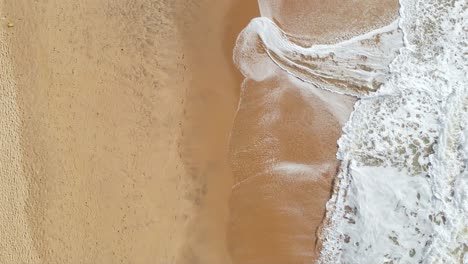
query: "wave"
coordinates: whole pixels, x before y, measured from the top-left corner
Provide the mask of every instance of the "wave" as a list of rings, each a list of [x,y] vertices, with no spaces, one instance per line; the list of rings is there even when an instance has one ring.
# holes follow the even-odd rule
[[[318,263],[468,263],[468,148],[468,77],[468,36],[468,4],[462,0],[445,0],[419,1],[401,0],[400,19],[390,25],[337,44],[302,47],[266,17],[254,19],[238,38],[234,59],[244,76],[254,80],[261,80],[275,71],[263,67],[266,54],[278,67],[292,75],[319,88],[360,98],[343,132],[337,156],[342,162],[336,183],[336,191],[327,205],[327,219],[322,233],[323,247]]]
[[[308,48],[302,47],[292,42],[283,31],[267,18],[255,18],[240,35],[236,47],[234,59],[244,76],[254,79],[258,78],[256,74],[252,74],[252,67],[260,62],[252,63],[261,53],[266,52],[276,65],[291,74],[322,89],[344,94],[359,96],[363,96],[376,91],[384,83],[389,71],[388,65],[396,56],[399,48],[403,43],[402,35],[398,28],[397,22],[364,35],[333,45],[315,45]],[[257,47],[253,51],[252,47]]]

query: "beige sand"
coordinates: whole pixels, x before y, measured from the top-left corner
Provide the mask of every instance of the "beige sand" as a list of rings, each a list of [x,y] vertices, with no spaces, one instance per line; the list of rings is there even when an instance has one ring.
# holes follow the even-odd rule
[[[232,182],[227,156],[228,138],[235,112],[241,78],[231,63],[231,53],[237,33],[259,12],[255,1],[119,1],[97,0],[78,1],[64,0],[36,1],[1,1],[2,30],[9,34],[0,40],[12,47],[9,55],[2,51],[2,70],[6,71],[5,61],[11,61],[13,68],[10,80],[17,84],[1,87],[10,94],[6,123],[15,125],[3,130],[1,140],[16,154],[2,158],[2,171],[9,175],[24,170],[13,183],[1,183],[10,196],[3,196],[1,202],[7,217],[15,217],[15,222],[2,218],[2,222],[17,228],[1,241],[9,246],[0,255],[1,263],[183,263],[229,263],[225,238],[229,196]],[[28,192],[27,217],[23,209],[27,196]],[[18,198],[11,205],[6,201],[13,197]],[[7,27],[10,20],[15,27]]]
[[[19,109],[17,102],[17,91],[12,71],[11,56],[10,51],[6,43],[6,36],[3,28],[0,28],[0,210],[0,249],[0,263],[37,263],[38,257],[34,249],[34,245],[27,221],[25,209],[26,203],[28,196],[27,191],[28,183],[22,168],[23,160],[21,151],[20,132],[21,123]]]
[[[185,93],[184,71],[181,44],[177,40],[177,29],[174,23],[176,6],[152,1],[91,1],[5,1],[2,14],[15,23],[14,27],[8,29],[18,91],[18,104],[21,111],[22,129],[23,167],[29,181],[28,217],[36,249],[42,263],[172,263],[183,243],[184,229],[191,215],[191,201],[185,197],[196,188],[186,174],[179,152]]]

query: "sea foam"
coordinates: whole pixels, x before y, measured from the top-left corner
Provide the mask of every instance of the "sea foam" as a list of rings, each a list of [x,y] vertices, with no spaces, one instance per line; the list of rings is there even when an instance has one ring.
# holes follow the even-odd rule
[[[326,225],[322,233],[323,246],[319,263],[343,263],[358,264],[373,263],[468,263],[468,77],[468,2],[461,0],[439,0],[427,1],[401,0],[400,19],[385,27],[334,45],[319,45],[304,47],[298,45],[267,18],[255,18],[241,34],[236,46],[235,61],[246,78],[257,79],[272,73],[271,69],[261,67],[266,54],[277,66],[294,76],[319,88],[360,98],[345,128],[339,143],[338,159],[343,162],[336,183],[336,191],[327,205],[328,211]]]

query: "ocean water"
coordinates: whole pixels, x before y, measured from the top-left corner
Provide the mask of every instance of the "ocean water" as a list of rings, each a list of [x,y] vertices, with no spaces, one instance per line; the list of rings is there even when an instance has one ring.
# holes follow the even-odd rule
[[[275,71],[265,66],[266,57],[282,70],[318,88],[360,98],[354,107],[354,111],[344,127],[337,156],[342,163],[337,179],[334,194],[327,205],[327,220],[322,234],[323,246],[318,263],[380,264],[384,263],[468,263],[468,40],[468,2],[461,0],[400,0],[400,18],[387,26],[334,45],[299,46],[268,18],[255,18],[239,37],[235,52],[235,61],[245,77],[260,81]],[[303,169],[293,165],[294,170]],[[282,166],[283,171],[291,166]]]

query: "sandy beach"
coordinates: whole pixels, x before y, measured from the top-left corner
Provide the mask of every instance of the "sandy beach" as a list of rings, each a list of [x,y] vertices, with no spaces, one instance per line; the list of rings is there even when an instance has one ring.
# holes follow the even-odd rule
[[[232,62],[232,51],[238,34],[259,11],[257,2],[252,0],[157,1],[143,0],[118,1],[102,0],[73,1],[69,0],[29,1],[0,1],[0,81],[1,89],[0,170],[3,177],[0,182],[1,236],[0,263],[58,263],[191,264],[302,263],[316,258],[317,230],[324,217],[324,208],[338,164],[335,158],[336,144],[342,125],[316,95],[299,94],[296,89],[300,84],[281,76],[269,83],[247,82],[239,105],[242,77]],[[329,3],[308,6],[322,8],[327,11],[310,20],[311,25],[333,21],[324,37],[315,30],[304,33],[298,25],[303,22],[289,19],[308,9],[299,7],[303,1],[288,4],[278,1],[277,8],[266,11],[265,2],[260,5],[262,13],[279,22],[283,29],[312,43],[318,39],[330,42],[351,32],[360,33],[371,25],[384,23],[396,15],[397,1],[389,1],[384,9],[379,1],[364,1],[377,13],[360,18],[361,6],[354,7],[351,17],[338,15],[349,11],[349,6]],[[266,169],[264,160],[272,158],[318,165],[320,181],[280,181],[281,173],[267,173],[242,185],[237,184]],[[282,115],[280,122],[267,127],[258,127],[257,122],[261,115],[275,107]],[[263,105],[256,103],[271,92],[272,84],[284,94],[275,105]],[[264,138],[266,131],[279,139],[279,143],[245,150],[245,146]],[[261,189],[279,190],[280,195],[273,197]],[[285,207],[297,211],[293,214],[284,214]],[[351,104],[352,100],[344,98],[345,103]],[[289,126],[281,125],[287,119]]]
[[[1,185],[9,191],[24,193],[14,205],[25,209],[16,213],[5,211],[19,220],[13,225],[8,218],[1,221],[15,227],[22,237],[1,241],[11,245],[0,256],[3,263],[230,263],[225,240],[229,196],[232,183],[231,171],[227,159],[228,139],[237,104],[241,77],[232,64],[232,52],[236,36],[252,17],[258,16],[258,6],[252,1],[126,1],[118,3],[104,0],[83,2],[69,1],[3,1],[1,7],[2,43],[9,52],[2,52],[2,65],[11,64],[6,81],[15,84],[1,87],[15,95],[7,99],[17,108],[7,107],[6,114],[14,110],[19,121],[4,120],[17,126],[5,126],[1,141],[17,151],[12,158],[21,158],[17,165],[7,165],[8,161],[2,161],[2,171],[24,170],[23,180]],[[5,196],[1,206],[6,205],[9,198]]]
[[[184,108],[185,88],[182,49],[174,22],[176,6],[150,1],[129,2],[91,1],[82,2],[66,1],[31,2],[27,1],[4,1],[1,14],[15,27],[3,28],[7,32],[20,112],[21,128],[22,166],[28,181],[27,222],[39,263],[174,263],[184,240],[185,228],[193,214],[192,201],[186,197],[197,188],[186,174],[179,152]],[[23,252],[15,252],[20,259]]]

